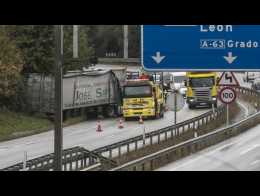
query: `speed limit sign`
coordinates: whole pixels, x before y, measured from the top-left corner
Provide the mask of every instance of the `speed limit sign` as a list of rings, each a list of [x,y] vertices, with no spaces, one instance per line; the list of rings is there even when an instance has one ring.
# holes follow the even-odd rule
[[[221,90],[219,94],[219,98],[221,101],[222,102],[225,104],[230,104],[235,101],[236,97],[236,93],[235,90],[229,87],[226,87],[222,89]]]

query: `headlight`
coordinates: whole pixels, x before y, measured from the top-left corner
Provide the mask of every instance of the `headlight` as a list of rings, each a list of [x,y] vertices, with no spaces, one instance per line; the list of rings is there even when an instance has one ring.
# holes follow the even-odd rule
[[[190,99],[190,102],[194,102],[194,99]]]
[[[216,101],[217,99],[218,98],[214,97],[213,96],[212,101]]]

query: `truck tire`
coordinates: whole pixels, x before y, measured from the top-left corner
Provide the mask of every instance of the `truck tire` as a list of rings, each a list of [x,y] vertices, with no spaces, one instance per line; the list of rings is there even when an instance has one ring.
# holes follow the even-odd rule
[[[164,111],[165,111],[163,106],[161,104],[160,111],[160,118],[164,118]]]
[[[192,109],[190,110],[194,109],[194,106],[193,105],[189,105],[189,109]]]
[[[158,113],[158,106],[156,104],[155,109],[155,114],[152,119],[159,119],[160,117],[160,113]]]
[[[115,117],[116,115],[115,106],[111,105],[106,107],[105,108],[104,115],[107,117]]]

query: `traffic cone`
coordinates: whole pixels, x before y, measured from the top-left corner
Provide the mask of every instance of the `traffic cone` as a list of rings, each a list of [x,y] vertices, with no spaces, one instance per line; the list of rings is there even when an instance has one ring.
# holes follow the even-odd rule
[[[119,124],[118,128],[120,129],[124,128],[122,119],[119,120]]]
[[[165,108],[166,113],[168,110],[169,112],[169,107],[167,105]]]
[[[144,123],[141,115],[139,119],[139,124],[143,124]]]
[[[96,131],[98,132],[102,132],[100,121],[98,121],[97,127]]]

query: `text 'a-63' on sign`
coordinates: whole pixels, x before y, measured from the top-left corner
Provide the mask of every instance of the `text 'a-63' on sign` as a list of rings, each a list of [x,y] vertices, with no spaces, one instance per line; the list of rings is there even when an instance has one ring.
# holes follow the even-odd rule
[[[236,93],[234,89],[229,87],[226,87],[222,89],[221,90],[219,94],[219,98],[222,103],[226,104],[230,104],[236,100]]]
[[[260,60],[259,56],[260,52],[260,25],[141,25],[141,63],[145,70],[150,71],[231,71],[260,70]]]

